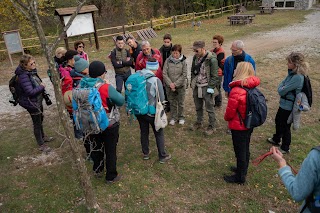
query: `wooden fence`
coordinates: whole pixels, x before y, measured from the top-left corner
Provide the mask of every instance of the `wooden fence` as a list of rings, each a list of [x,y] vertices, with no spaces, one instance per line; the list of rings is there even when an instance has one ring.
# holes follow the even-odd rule
[[[130,32],[131,34],[135,33],[139,30],[144,29],[151,27],[151,28],[156,29],[164,27],[168,27],[170,26],[175,28],[178,24],[190,21],[196,22],[201,19],[205,18],[209,19],[213,17],[221,16],[225,13],[234,12],[241,7],[238,3],[237,5],[231,5],[215,9],[196,13],[196,12],[173,16],[161,19],[150,19],[150,21],[145,22],[137,24],[125,25],[112,27],[108,28],[98,29],[97,28],[98,38],[111,37],[116,35],[123,34]],[[31,38],[22,38],[23,49],[28,49],[37,47],[41,47],[38,36]],[[7,52],[3,39],[0,43],[0,52]],[[83,41],[89,41],[92,45],[91,35],[83,35],[87,37],[83,39],[83,36],[80,36]],[[57,37],[58,35],[54,36],[46,36],[49,42],[53,42]],[[79,36],[77,37],[68,38],[70,44],[73,44],[75,40],[79,40]]]

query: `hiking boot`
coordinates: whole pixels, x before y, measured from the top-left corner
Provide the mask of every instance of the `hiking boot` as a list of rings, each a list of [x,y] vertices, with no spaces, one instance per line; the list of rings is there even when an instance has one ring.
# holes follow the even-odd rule
[[[289,149],[286,151],[281,148],[279,148],[279,151],[283,154],[289,154],[290,153],[290,149]]]
[[[106,180],[106,184],[112,184],[121,180],[122,178],[122,176],[118,174],[113,180]]]
[[[280,142],[276,142],[272,139],[274,138],[269,138],[268,137],[267,142],[273,145],[278,146],[280,145]]]
[[[191,125],[189,129],[192,131],[194,131],[198,130],[202,128],[202,123],[199,123],[198,122],[194,123],[193,125]]]
[[[39,150],[45,153],[49,153],[51,150],[51,148],[45,144],[42,144],[39,148]]]
[[[169,123],[170,125],[174,126],[175,124],[175,120],[173,119],[171,119]]]
[[[244,180],[240,180],[237,176],[238,175],[232,175],[230,176],[225,176],[222,178],[226,181],[224,182],[231,183],[235,183],[243,185],[245,182]]]
[[[211,136],[216,130],[214,127],[210,126],[208,126],[206,131],[203,133],[207,136]]]
[[[54,137],[45,136],[44,135],[43,140],[45,143],[50,142],[54,140]]]
[[[165,157],[166,158],[159,159],[159,163],[163,164],[170,160],[171,159],[171,155],[170,154]]]
[[[230,172],[231,171],[235,173],[237,172],[237,167],[235,166],[230,166],[229,170],[230,168]]]
[[[143,154],[143,160],[149,160],[150,159],[150,155],[151,151],[150,150],[148,154]]]
[[[179,121],[179,125],[184,125],[185,124],[185,120],[184,119],[180,119]]]

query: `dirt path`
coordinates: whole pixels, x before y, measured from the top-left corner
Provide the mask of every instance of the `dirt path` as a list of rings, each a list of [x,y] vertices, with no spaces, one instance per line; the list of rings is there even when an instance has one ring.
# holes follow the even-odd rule
[[[275,31],[260,33],[256,33],[243,38],[238,38],[243,40],[245,44],[245,51],[252,55],[255,59],[257,57],[259,58],[263,57],[264,60],[271,60],[277,58],[283,58],[292,51],[298,51],[302,52],[308,56],[316,57],[320,56],[320,11],[316,11],[311,14],[307,15],[304,22],[292,25]],[[7,85],[1,85],[0,90],[3,98],[0,101],[0,116],[2,117],[6,115],[14,115],[25,110],[19,106],[13,107],[8,102],[11,96]],[[48,79],[43,79],[47,86],[48,93],[51,94],[52,100],[55,102],[52,85]],[[227,55],[230,55],[229,47],[231,46],[231,42],[224,44]],[[108,73],[110,78],[107,79],[112,79],[113,73]],[[191,55],[188,59],[189,65],[191,60]]]

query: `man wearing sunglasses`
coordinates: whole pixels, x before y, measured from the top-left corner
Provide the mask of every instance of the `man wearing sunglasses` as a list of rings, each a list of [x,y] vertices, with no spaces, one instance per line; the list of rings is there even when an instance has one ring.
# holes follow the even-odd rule
[[[203,114],[203,105],[205,102],[206,110],[208,113],[209,119],[209,123],[207,128],[204,132],[206,136],[212,135],[215,130],[215,124],[214,101],[214,97],[217,93],[216,89],[219,83],[218,78],[218,62],[215,54],[213,54],[205,49],[205,41],[195,41],[193,44],[193,50],[195,54],[192,61],[191,74],[191,87],[193,90],[193,97],[196,109],[197,116],[197,120],[193,126],[191,126],[190,130],[202,130]]]

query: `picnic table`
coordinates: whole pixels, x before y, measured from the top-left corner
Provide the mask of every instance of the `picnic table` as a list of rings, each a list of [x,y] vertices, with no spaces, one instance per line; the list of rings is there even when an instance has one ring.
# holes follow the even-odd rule
[[[260,10],[260,14],[263,14],[268,13],[273,14],[275,10],[275,6],[259,6]]]
[[[248,24],[252,23],[253,19],[255,16],[255,14],[235,14],[237,15],[232,15],[226,18],[228,18],[229,19],[230,25],[244,24]]]

